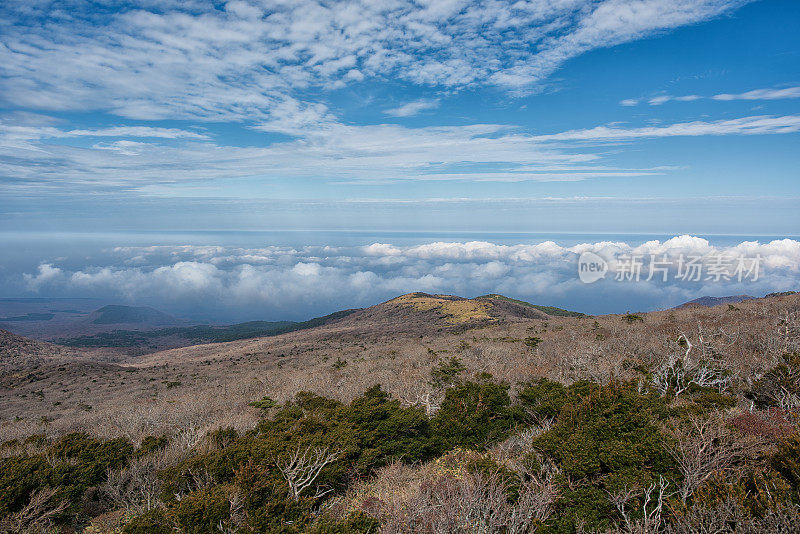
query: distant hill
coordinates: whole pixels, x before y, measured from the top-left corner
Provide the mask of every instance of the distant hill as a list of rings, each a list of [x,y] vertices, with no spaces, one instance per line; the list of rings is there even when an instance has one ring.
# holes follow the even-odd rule
[[[56,315],[52,313],[28,313],[24,315],[13,316],[7,317],[0,317],[0,321],[11,322],[34,321],[48,321],[52,319]]]
[[[546,319],[552,316],[581,317],[585,314],[548,306],[541,306],[495,294],[470,299],[449,295],[435,295],[419,292],[404,295],[365,309],[346,310],[301,322],[287,321],[254,321],[223,326],[206,325],[176,326],[146,330],[129,328],[61,338],[56,342],[70,347],[113,347],[135,349],[147,351],[198,344],[224,342],[279,335],[338,322],[342,327],[365,333],[414,332],[427,332],[446,329],[451,330],[523,319]],[[105,322],[135,319],[141,316],[151,321],[156,317],[167,316],[149,308],[136,308],[120,306],[107,306],[99,310]],[[148,316],[139,310],[148,310]]]
[[[69,355],[71,349],[24,337],[0,328],[0,378],[12,368],[27,367],[34,367],[43,361],[50,358]],[[0,387],[5,383],[0,379]]]
[[[402,295],[380,304],[366,308],[345,318],[338,326],[361,335],[407,333],[422,335],[440,331],[455,331],[507,322],[513,322],[525,319],[548,319],[547,313],[528,304],[497,296],[488,296],[470,299],[457,296],[418,292]]]
[[[174,325],[181,324],[181,321],[169,315],[149,307],[139,307],[119,305],[107,305],[97,310],[90,315],[88,319],[93,324],[103,325],[110,324],[145,324],[157,326],[162,325]]]
[[[5,330],[0,330],[0,356],[17,355],[24,355],[36,352],[48,344],[41,342],[26,338]]]
[[[514,303],[519,305],[526,306],[542,311],[548,315],[552,316],[571,317],[583,317],[586,315],[580,312],[571,311],[556,307],[550,306],[538,305],[497,294],[488,294],[475,299],[488,299],[501,300]]]
[[[704,296],[685,303],[675,307],[676,308],[682,308],[699,306],[706,307],[711,307],[726,304],[733,304],[748,300],[756,299],[756,297],[745,295],[737,295],[735,296],[726,296],[720,297]]]
[[[74,347],[131,347],[150,346],[162,348],[184,346],[194,344],[224,342],[261,337],[267,337],[323,325],[340,319],[359,310],[343,310],[335,313],[301,322],[289,321],[253,321],[222,326],[210,325],[200,325],[173,327],[150,330],[118,330],[57,340],[59,344]]]
[[[783,297],[793,295],[797,293],[796,291],[785,291],[781,292],[776,292],[770,293],[765,295],[765,298],[778,297]]]

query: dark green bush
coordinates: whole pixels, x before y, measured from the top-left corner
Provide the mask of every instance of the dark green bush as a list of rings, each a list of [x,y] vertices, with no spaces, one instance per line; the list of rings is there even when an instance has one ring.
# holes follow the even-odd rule
[[[343,491],[352,477],[368,475],[372,470],[394,460],[417,462],[431,458],[435,451],[428,418],[420,408],[403,407],[398,400],[394,400],[378,386],[374,386],[347,405],[309,393],[298,394],[295,401],[276,411],[272,417],[265,419],[250,433],[236,438],[231,434],[226,434],[226,446],[208,453],[195,455],[163,472],[163,499],[172,506],[178,506],[174,494],[188,494],[195,486],[194,479],[197,473],[204,473],[218,484],[235,484],[245,496],[248,519],[265,532],[283,529],[285,521],[290,521],[294,528],[309,522],[315,501],[304,495],[297,501],[289,497],[287,485],[275,463],[297,451],[319,448],[339,453],[337,460],[324,468],[314,483],[319,488]],[[313,495],[318,488],[310,488],[307,494]]]
[[[462,447],[480,450],[509,436],[517,425],[522,423],[524,415],[520,408],[512,406],[508,391],[509,385],[485,381],[479,382],[466,382],[447,389],[439,410],[431,420],[431,424],[437,444],[442,452],[455,447]]]
[[[712,478],[693,495],[692,502],[693,507],[699,506],[711,509],[717,508],[726,503],[734,502],[738,508],[749,517],[762,518],[773,512],[784,509],[791,505],[793,491],[789,484],[774,471],[766,470],[753,470],[736,479],[727,480],[721,475]]]
[[[212,445],[218,448],[223,448],[233,443],[238,438],[238,434],[235,429],[231,427],[220,428],[213,431],[209,434],[208,439]]]
[[[564,404],[555,426],[535,440],[534,447],[557,462],[571,483],[565,486],[558,507],[562,528],[574,529],[578,521],[584,521],[587,529],[607,529],[615,518],[614,508],[608,499],[608,494],[635,487],[645,488],[662,474],[674,482],[678,476],[671,457],[665,447],[668,438],[661,433],[658,421],[665,418],[668,412],[665,404],[659,397],[639,394],[632,385],[611,385],[603,387],[584,397],[576,404]]]
[[[565,405],[579,402],[581,398],[597,391],[600,387],[593,382],[585,381],[576,382],[569,386],[565,386],[561,383],[542,378],[527,385],[519,392],[518,397],[519,403],[531,420],[537,423],[546,419],[556,419]]]
[[[788,395],[800,396],[800,354],[785,354],[779,364],[768,372],[760,379],[755,382],[751,390],[747,392],[747,396],[754,401],[759,408],[778,406],[780,399]]]
[[[228,498],[228,488],[224,486],[216,486],[196,491],[184,497],[173,507],[171,512],[180,528],[187,534],[207,534],[218,533],[218,525],[228,519],[230,514],[230,506]]]
[[[93,497],[86,490],[102,483],[106,478],[108,470],[124,467],[133,454],[134,449],[132,444],[123,437],[107,441],[94,439],[83,433],[75,433],[66,435],[49,446],[44,453],[32,455],[13,456],[0,460],[0,518],[17,511],[25,505],[33,491],[46,487],[56,488],[57,492],[52,499],[56,502],[67,501],[70,505],[57,519],[63,521],[72,515],[81,514],[82,508],[92,505],[85,499]]]
[[[167,517],[162,509],[158,508],[146,512],[140,516],[136,517],[124,526],[121,534],[171,534],[174,530],[171,522]]]
[[[431,384],[434,388],[439,389],[445,388],[452,385],[458,381],[459,377],[466,369],[460,359],[453,355],[449,360],[440,360],[438,364],[431,371]]]
[[[233,484],[239,491],[242,499],[243,509],[247,517],[247,522],[254,532],[285,533],[291,533],[300,532],[303,527],[309,524],[312,518],[313,500],[305,497],[295,500],[289,497],[285,483],[272,469],[257,464],[251,460],[236,471]]]
[[[135,457],[143,457],[162,450],[169,444],[169,440],[167,436],[146,436],[141,442],[139,447],[134,454]]]
[[[261,400],[253,401],[249,403],[249,405],[263,410],[268,410],[278,406],[278,403],[269,397],[265,395]]]
[[[798,501],[800,501],[800,434],[796,434],[779,443],[777,452],[772,457],[770,463],[773,468],[790,484],[794,491]]]

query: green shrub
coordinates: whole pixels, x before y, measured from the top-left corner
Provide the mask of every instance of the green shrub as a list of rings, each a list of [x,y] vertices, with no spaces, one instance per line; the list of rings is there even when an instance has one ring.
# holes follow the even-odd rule
[[[509,385],[484,381],[480,382],[466,382],[447,389],[439,410],[430,422],[440,451],[444,451],[457,447],[476,449],[482,449],[509,436],[516,426],[521,423],[524,417],[521,408],[511,406],[511,400],[508,393]]]
[[[228,519],[230,514],[230,506],[228,498],[228,488],[223,485],[198,490],[182,498],[172,509],[172,514],[180,528],[187,534],[207,534],[218,533],[218,525]]]
[[[143,439],[139,447],[136,451],[134,455],[137,458],[146,456],[153,453],[163,450],[169,444],[169,440],[167,436],[161,435],[163,436],[148,436]]]
[[[755,402],[758,407],[768,407],[779,406],[782,400],[788,397],[800,398],[800,354],[785,354],[779,364],[768,372],[760,379],[755,382],[751,390],[746,395]]]
[[[727,480],[721,476],[714,477],[695,492],[692,499],[692,506],[699,506],[714,509],[719,507],[726,503],[735,502],[738,508],[751,517],[762,518],[771,512],[782,510],[791,504],[792,489],[786,481],[773,471],[752,471],[735,480]]]
[[[254,430],[240,437],[226,432],[225,447],[202,454],[196,454],[162,472],[163,498],[171,507],[179,506],[174,494],[188,494],[195,486],[194,477],[199,473],[206,474],[218,484],[234,484],[245,497],[247,519],[264,532],[286,529],[285,522],[293,525],[287,532],[309,522],[316,500],[308,497],[320,488],[342,492],[352,478],[367,475],[374,469],[394,460],[421,462],[434,456],[435,448],[428,418],[420,408],[404,407],[378,386],[374,386],[347,405],[309,393],[297,394],[296,399],[261,421]],[[317,448],[338,453],[338,458],[322,470],[311,488],[297,500],[289,497],[287,483],[275,463],[297,452]]]
[[[238,434],[234,428],[230,427],[216,429],[211,432],[208,437],[209,440],[212,445],[218,448],[223,448],[233,443],[238,438]]]
[[[798,500],[800,500],[800,434],[796,434],[778,444],[778,449],[771,459],[770,463],[773,468],[789,483],[796,493]]]
[[[126,524],[122,530],[122,534],[170,534],[174,531],[171,522],[167,517],[162,509],[157,508],[148,511],[141,515],[136,517]]]
[[[278,403],[269,397],[265,395],[261,400],[255,401],[250,402],[249,405],[263,410],[268,410],[278,406]]]
[[[290,498],[284,481],[277,476],[274,470],[258,465],[252,460],[238,469],[232,483],[240,493],[244,511],[247,517],[247,522],[254,532],[285,533],[292,533],[297,532],[311,521],[312,515],[313,499],[302,497],[297,500]]]
[[[449,360],[440,360],[436,367],[431,370],[431,384],[434,388],[439,389],[445,388],[452,385],[458,381],[459,377],[466,369],[460,359],[453,355]]]
[[[92,496],[86,490],[104,482],[109,469],[118,469],[125,466],[133,454],[133,445],[123,437],[110,440],[97,440],[83,433],[75,433],[66,435],[49,446],[43,454],[13,456],[0,460],[0,518],[17,511],[25,505],[33,491],[46,487],[56,488],[57,492],[52,499],[56,502],[67,501],[70,505],[56,520],[65,521],[68,517],[81,513],[83,508],[92,506]]]
[[[626,313],[622,318],[626,323],[632,324],[638,322],[644,322],[644,318],[641,316],[636,314]]]
[[[574,529],[578,521],[584,521],[588,529],[608,529],[616,515],[607,495],[634,487],[645,488],[662,474],[674,482],[678,476],[671,457],[665,448],[667,438],[660,431],[657,420],[665,418],[668,412],[663,400],[655,396],[641,395],[631,385],[612,385],[603,387],[584,397],[576,404],[565,404],[554,426],[534,441],[534,447],[557,462],[563,473],[571,482],[564,490],[557,505],[563,528]]]
[[[525,345],[532,349],[534,349],[543,341],[541,338],[537,337],[526,337],[524,340]]]
[[[692,384],[689,390],[690,394],[688,398],[693,405],[694,409],[693,411],[697,413],[705,413],[732,408],[738,404],[736,395],[726,395],[713,388],[708,387],[704,388]]]
[[[556,419],[565,405],[579,402],[581,398],[598,390],[600,385],[587,381],[581,381],[574,383],[568,387],[558,382],[542,378],[525,386],[518,394],[518,402],[525,411],[527,415],[537,423],[546,419]]]

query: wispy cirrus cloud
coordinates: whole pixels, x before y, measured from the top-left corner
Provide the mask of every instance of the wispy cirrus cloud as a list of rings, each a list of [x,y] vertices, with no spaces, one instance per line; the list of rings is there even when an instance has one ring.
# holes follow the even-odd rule
[[[780,88],[765,88],[752,90],[741,93],[721,93],[710,96],[690,95],[683,95],[679,96],[664,94],[642,99],[625,99],[620,101],[620,105],[627,106],[635,106],[641,103],[657,106],[673,101],[680,102],[687,102],[705,99],[721,101],[750,100],[774,100],[800,98],[800,86]]]
[[[389,116],[396,117],[408,117],[416,115],[424,111],[434,109],[440,105],[438,100],[421,99],[404,104],[395,108],[388,109],[384,113]]]
[[[459,126],[410,128],[396,125],[353,126],[331,123],[327,127],[298,132],[300,139],[273,143],[265,147],[239,147],[222,144],[191,131],[137,127],[67,131],[48,126],[0,126],[0,176],[15,177],[5,187],[33,187],[72,184],[102,184],[109,187],[141,188],[144,192],[154,185],[242,177],[306,178],[325,182],[375,184],[408,180],[493,182],[547,181],[571,181],[617,177],[653,176],[670,172],[675,167],[624,168],[606,163],[602,152],[593,153],[582,146],[587,143],[615,143],[639,139],[687,136],[760,135],[788,134],[800,131],[800,115],[770,116],[763,115],[716,121],[697,121],[642,127],[611,125],[539,135],[534,135],[506,125],[478,124]],[[125,135],[143,140],[118,139],[81,147],[44,141],[77,136],[108,138]],[[159,137],[175,141],[168,144],[159,143]]]
[[[779,89],[775,88],[771,89],[758,89],[736,94],[730,94],[726,93],[714,95],[712,98],[716,100],[728,101],[731,100],[770,100],[794,98],[800,98],[800,86],[796,86]]]
[[[617,126],[601,126],[593,128],[567,131],[560,133],[537,136],[533,139],[540,141],[588,141],[609,142],[635,139],[686,136],[754,135],[767,135],[793,133],[800,131],[800,116],[795,115],[779,116],[771,116],[763,115],[744,117],[735,119],[712,121],[693,121],[660,126],[634,127],[628,128]]]
[[[310,0],[263,5],[244,1],[228,2],[221,10],[200,4],[167,3],[156,8],[146,0],[107,10],[75,4],[70,12],[54,16],[49,3],[33,4],[20,0],[4,1],[0,23],[0,94],[5,102],[22,108],[52,110],[105,110],[123,117],[148,120],[170,118],[272,122],[275,108],[294,108],[299,114],[307,111],[301,92],[309,88],[336,89],[365,79],[385,77],[419,85],[456,89],[476,85],[493,85],[516,91],[531,91],[570,59],[591,50],[620,44],[731,12],[749,0],[567,0],[559,2],[434,2],[425,4],[404,0],[389,3],[341,0],[328,5]]]

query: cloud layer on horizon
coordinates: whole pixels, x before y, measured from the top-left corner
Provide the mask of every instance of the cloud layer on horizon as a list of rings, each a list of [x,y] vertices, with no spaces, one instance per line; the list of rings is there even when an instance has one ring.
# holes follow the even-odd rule
[[[662,241],[649,241],[638,246],[606,241],[565,247],[549,241],[534,245],[503,245],[481,241],[461,242],[439,242],[408,246],[377,243],[361,247],[280,247],[246,248],[207,246],[118,247],[108,252],[108,264],[70,270],[59,267],[58,262],[42,262],[37,271],[22,276],[29,292],[57,296],[95,296],[147,303],[169,310],[217,319],[300,318],[345,308],[371,305],[402,293],[417,291],[474,296],[487,293],[501,293],[543,304],[572,306],[593,313],[623,311],[627,305],[648,309],[675,305],[702,295],[750,294],[757,296],[773,291],[797,289],[800,284],[800,241],[785,239],[766,243],[744,242],[734,246],[718,247],[701,238],[685,235]],[[644,281],[651,256],[676,263],[682,254],[686,258],[697,256],[708,266],[720,253],[728,257],[761,257],[758,280],[703,279],[693,282],[676,279]],[[589,250],[609,260],[612,274],[594,284],[586,285],[577,278],[578,255]],[[625,256],[642,256],[645,265],[641,281],[615,281],[613,272]]]

